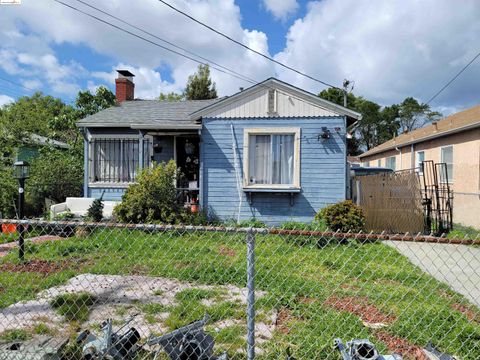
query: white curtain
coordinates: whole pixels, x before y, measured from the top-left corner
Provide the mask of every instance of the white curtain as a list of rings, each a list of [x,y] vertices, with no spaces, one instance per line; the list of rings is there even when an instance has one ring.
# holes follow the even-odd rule
[[[274,184],[293,184],[294,146],[294,135],[273,135],[272,140],[273,173],[272,182]]]
[[[251,135],[249,141],[249,168],[250,184],[293,184],[294,150],[294,135]]]
[[[249,154],[249,172],[250,178],[249,180],[251,184],[272,184],[271,151],[271,142],[270,135],[250,135]]]

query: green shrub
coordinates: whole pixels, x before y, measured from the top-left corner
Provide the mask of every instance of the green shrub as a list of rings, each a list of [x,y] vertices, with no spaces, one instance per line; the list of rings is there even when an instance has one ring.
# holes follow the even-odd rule
[[[354,232],[358,232],[364,229],[365,219],[362,209],[351,201],[347,200],[325,207],[316,214],[315,219],[317,221],[324,220],[329,229],[334,231],[347,232],[349,231]]]
[[[114,214],[117,219],[123,222],[144,223],[174,223],[181,222],[181,217],[184,212],[183,208],[177,204],[176,197],[176,180],[179,173],[175,163],[172,159],[170,162],[157,164],[150,168],[146,168],[141,171],[137,178],[137,182],[129,186],[122,198],[122,202],[114,208]]]
[[[286,230],[291,230],[312,231],[324,231],[326,230],[326,226],[323,220],[323,219],[320,221],[314,221],[310,223],[305,223],[293,221],[287,221],[281,224],[279,228]]]
[[[59,295],[52,300],[50,304],[59,314],[63,316],[69,321],[76,321],[83,322],[87,320],[90,312],[90,308],[95,304],[96,300],[93,296],[87,293],[80,293],[76,294],[72,293],[68,294]]]
[[[103,210],[104,206],[102,202],[103,197],[103,193],[100,199],[95,199],[92,203],[88,210],[87,215],[87,219],[96,222],[100,222],[103,218]]]

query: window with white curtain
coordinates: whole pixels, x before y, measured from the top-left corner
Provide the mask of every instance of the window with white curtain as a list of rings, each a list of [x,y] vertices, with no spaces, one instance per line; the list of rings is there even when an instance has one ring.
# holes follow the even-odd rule
[[[248,154],[244,168],[245,176],[245,186],[250,187],[299,187],[299,167],[298,163],[299,151],[299,129],[294,128],[292,129],[245,129],[245,137]]]
[[[94,139],[92,147],[93,171],[92,182],[120,183],[129,183],[134,181],[136,176],[139,165],[139,139]]]
[[[444,182],[452,183],[453,181],[453,146],[447,146],[441,148],[441,162],[446,164],[446,169],[442,167],[441,177],[441,181]],[[446,170],[446,174],[445,173]]]
[[[386,159],[386,167],[394,171],[396,170],[396,158],[395,156],[391,156]]]
[[[423,163],[425,160],[425,152],[423,151],[418,151],[417,154],[416,161],[416,165],[417,171],[421,174],[423,174]]]

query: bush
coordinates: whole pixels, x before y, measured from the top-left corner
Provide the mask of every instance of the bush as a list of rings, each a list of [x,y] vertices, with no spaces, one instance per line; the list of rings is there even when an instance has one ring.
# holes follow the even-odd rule
[[[176,197],[176,181],[179,171],[175,163],[172,159],[170,162],[158,164],[151,168],[146,168],[141,171],[137,178],[137,183],[130,185],[122,197],[122,202],[114,208],[114,215],[118,220],[123,222],[144,223],[166,223],[170,224],[180,222],[185,212],[182,207],[177,204]]]
[[[103,210],[104,206],[102,202],[103,197],[103,193],[100,199],[95,199],[92,203],[88,210],[87,215],[87,219],[96,222],[100,222],[103,218]]]
[[[363,230],[365,223],[365,218],[362,209],[351,201],[347,200],[342,202],[325,207],[315,215],[315,220],[319,221],[323,219],[328,227],[330,229],[334,231],[347,232],[349,231],[356,232]]]

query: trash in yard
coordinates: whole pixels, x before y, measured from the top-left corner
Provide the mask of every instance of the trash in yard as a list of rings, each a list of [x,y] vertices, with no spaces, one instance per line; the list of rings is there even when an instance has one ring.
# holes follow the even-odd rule
[[[378,351],[373,343],[366,339],[355,339],[346,343],[346,348],[341,339],[337,338],[335,341],[335,348],[339,350],[342,356],[343,360],[402,360],[402,356],[397,354],[387,355],[380,355]]]
[[[86,330],[79,334],[77,338],[77,343],[83,344],[82,355],[85,360],[103,359],[106,358],[114,360],[123,360],[133,358],[140,348],[137,344],[140,339],[140,333],[133,327],[128,330],[124,334],[120,335],[120,331],[128,325],[133,320],[136,315],[132,315],[120,329],[113,333],[112,320],[110,319],[103,323],[102,330],[104,335],[102,337],[98,337],[90,333],[90,331]]]
[[[425,348],[424,347],[424,351],[430,359],[439,360],[456,360],[456,358],[451,355],[444,353],[442,353],[433,347],[432,343],[429,342]]]
[[[61,352],[68,340],[63,341],[50,337],[42,337],[28,341],[19,341],[7,343],[0,345],[0,358],[3,360],[17,360],[21,359],[28,360],[61,360]]]
[[[171,360],[191,359],[200,360],[226,360],[228,355],[224,354],[218,357],[213,356],[214,339],[209,335],[204,332],[204,328],[209,319],[209,315],[205,315],[204,318],[159,337],[152,337],[147,341],[147,345],[151,346],[160,345],[167,354]],[[156,359],[161,350],[156,352],[155,359]]]

